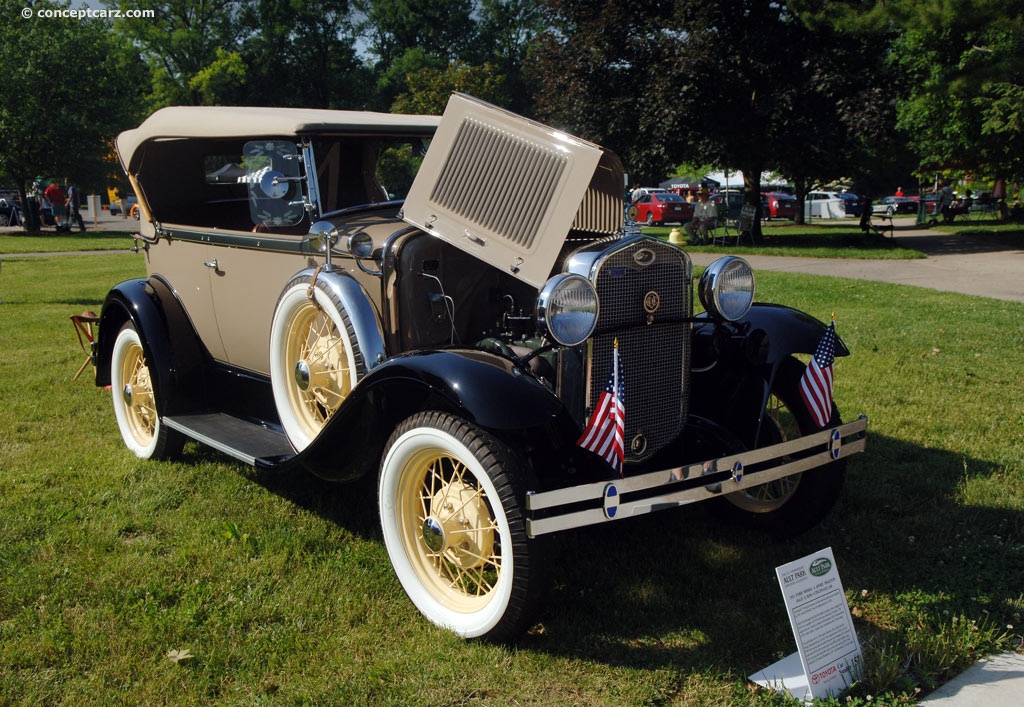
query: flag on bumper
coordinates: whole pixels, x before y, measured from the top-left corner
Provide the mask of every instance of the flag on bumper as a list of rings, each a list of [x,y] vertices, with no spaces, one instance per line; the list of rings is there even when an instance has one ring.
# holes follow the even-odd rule
[[[617,338],[614,343],[612,368],[607,383],[591,416],[589,423],[577,442],[579,446],[601,456],[622,476],[624,472],[624,387],[619,356]]]
[[[836,339],[835,332],[835,323],[833,319],[818,345],[817,349],[807,367],[800,382],[801,395],[813,419],[820,429],[827,425],[832,416],[833,396],[833,383],[835,348]]]

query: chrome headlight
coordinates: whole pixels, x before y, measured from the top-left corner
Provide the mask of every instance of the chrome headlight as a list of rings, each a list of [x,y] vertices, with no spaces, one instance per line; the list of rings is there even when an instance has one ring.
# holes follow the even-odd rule
[[[583,276],[563,273],[552,278],[545,284],[539,295],[537,305],[537,318],[542,330],[558,343],[565,346],[575,346],[586,340],[592,333],[596,325],[599,310],[597,293],[590,281]]]
[[[699,298],[705,309],[714,316],[730,321],[735,321],[743,317],[752,306],[754,295],[754,278],[752,270],[747,262],[741,258],[732,255],[716,260],[703,272],[698,287]]]

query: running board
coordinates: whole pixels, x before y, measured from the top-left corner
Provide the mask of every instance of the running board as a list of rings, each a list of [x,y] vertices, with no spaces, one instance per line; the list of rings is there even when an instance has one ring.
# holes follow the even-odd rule
[[[222,413],[201,414],[164,417],[161,421],[169,428],[180,432],[188,437],[253,466],[266,468],[275,467],[295,457],[296,453],[283,433]]]

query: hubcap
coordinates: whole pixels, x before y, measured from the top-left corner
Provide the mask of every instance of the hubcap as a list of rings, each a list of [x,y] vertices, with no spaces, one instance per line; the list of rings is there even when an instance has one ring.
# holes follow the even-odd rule
[[[310,381],[310,372],[309,367],[305,360],[301,360],[297,362],[294,373],[294,378],[299,389],[304,392],[309,391]]]
[[[431,551],[436,553],[440,552],[444,549],[446,542],[443,526],[432,516],[426,519],[423,524],[422,531],[424,542]]]

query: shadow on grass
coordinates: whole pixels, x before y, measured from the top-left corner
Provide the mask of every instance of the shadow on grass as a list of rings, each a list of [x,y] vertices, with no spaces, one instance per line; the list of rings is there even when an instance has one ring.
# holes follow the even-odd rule
[[[1024,537],[1024,513],[992,506],[969,506],[957,500],[966,477],[999,478],[998,465],[877,435],[872,435],[868,453],[850,459],[843,496],[820,526],[792,540],[779,541],[720,522],[708,503],[568,532],[543,539],[551,588],[534,627],[517,644],[518,649],[627,667],[748,674],[796,650],[774,567],[831,546],[853,609],[860,640],[901,636],[907,627],[933,621],[938,625],[956,615],[989,620],[998,626],[1013,624],[1024,600],[1018,578],[1024,575],[1024,545],[1007,545],[1007,539]],[[273,493],[360,536],[380,541],[374,473],[350,484],[333,484],[296,469],[288,474],[249,472],[253,480]],[[189,456],[220,458],[216,452],[196,447]],[[907,625],[891,624],[895,614]]]
[[[1007,541],[1024,533],[1024,514],[1011,509],[962,505],[956,499],[964,475],[994,477],[1001,471],[993,464],[872,434],[868,454],[850,462],[842,500],[821,525],[796,539],[778,542],[718,522],[708,503],[563,535],[554,539],[552,550],[554,588],[542,615],[543,631],[526,636],[519,647],[622,665],[751,672],[796,649],[775,574],[775,567],[832,546],[845,588],[859,598],[857,630],[865,636],[901,632],[900,626],[873,624],[871,607],[880,601],[879,614],[891,617],[893,604],[901,607],[909,624],[961,615],[989,620],[999,627],[1020,622],[1013,616],[1022,597],[1018,578],[1024,575],[1024,546],[1008,546]]]

